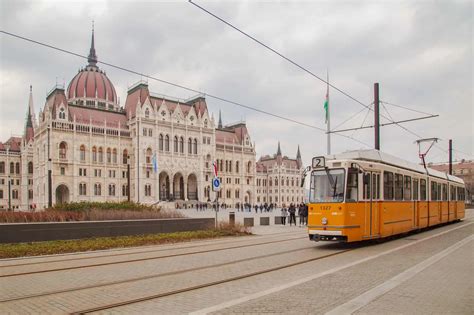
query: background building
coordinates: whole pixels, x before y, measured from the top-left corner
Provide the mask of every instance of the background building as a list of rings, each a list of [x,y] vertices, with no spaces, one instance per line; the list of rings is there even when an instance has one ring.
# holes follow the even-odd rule
[[[474,161],[470,160],[464,160],[464,159],[459,162],[453,162],[452,166],[453,174],[454,175],[462,179],[465,183],[467,191],[466,197],[469,202],[474,202]],[[429,168],[437,169],[436,170],[448,173],[449,171],[449,164],[445,163],[435,164],[430,162],[428,165]]]
[[[304,188],[300,186],[303,168],[299,146],[296,154],[296,158],[292,159],[282,155],[280,143],[278,143],[277,153],[272,156],[262,156],[257,163],[256,171],[257,171],[256,182],[257,203],[262,203],[275,204],[279,207],[283,205],[287,206],[291,204],[300,203],[304,201]]]

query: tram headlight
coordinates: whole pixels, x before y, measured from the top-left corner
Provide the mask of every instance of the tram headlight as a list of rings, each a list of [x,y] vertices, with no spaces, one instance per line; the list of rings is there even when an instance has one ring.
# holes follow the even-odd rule
[[[327,225],[328,221],[326,217],[323,217],[321,221],[323,225]]]

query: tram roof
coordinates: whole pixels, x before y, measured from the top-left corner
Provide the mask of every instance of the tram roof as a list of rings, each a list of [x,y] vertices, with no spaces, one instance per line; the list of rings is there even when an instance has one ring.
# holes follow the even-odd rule
[[[329,155],[325,157],[329,160],[360,160],[376,162],[403,168],[417,172],[452,181],[462,184],[464,184],[463,180],[458,177],[447,174],[447,173],[436,170],[429,168],[425,168],[421,165],[404,160],[392,155],[373,149],[367,150],[359,150],[349,151],[342,153],[334,155]]]

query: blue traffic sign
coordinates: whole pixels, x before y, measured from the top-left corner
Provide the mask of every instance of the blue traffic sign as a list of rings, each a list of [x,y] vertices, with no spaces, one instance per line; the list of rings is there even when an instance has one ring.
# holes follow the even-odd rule
[[[212,182],[214,192],[215,191],[217,191],[220,187],[220,179],[217,177],[215,177]]]

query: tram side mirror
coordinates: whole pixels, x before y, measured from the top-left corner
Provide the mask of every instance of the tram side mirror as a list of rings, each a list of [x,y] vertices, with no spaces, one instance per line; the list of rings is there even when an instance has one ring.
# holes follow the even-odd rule
[[[355,163],[351,163],[351,166],[349,170],[351,172],[358,172],[360,174],[364,173],[363,172],[359,166]]]
[[[308,166],[308,167],[305,168],[302,175],[300,187],[303,188],[305,183],[305,179],[307,174],[311,169],[312,168]]]

